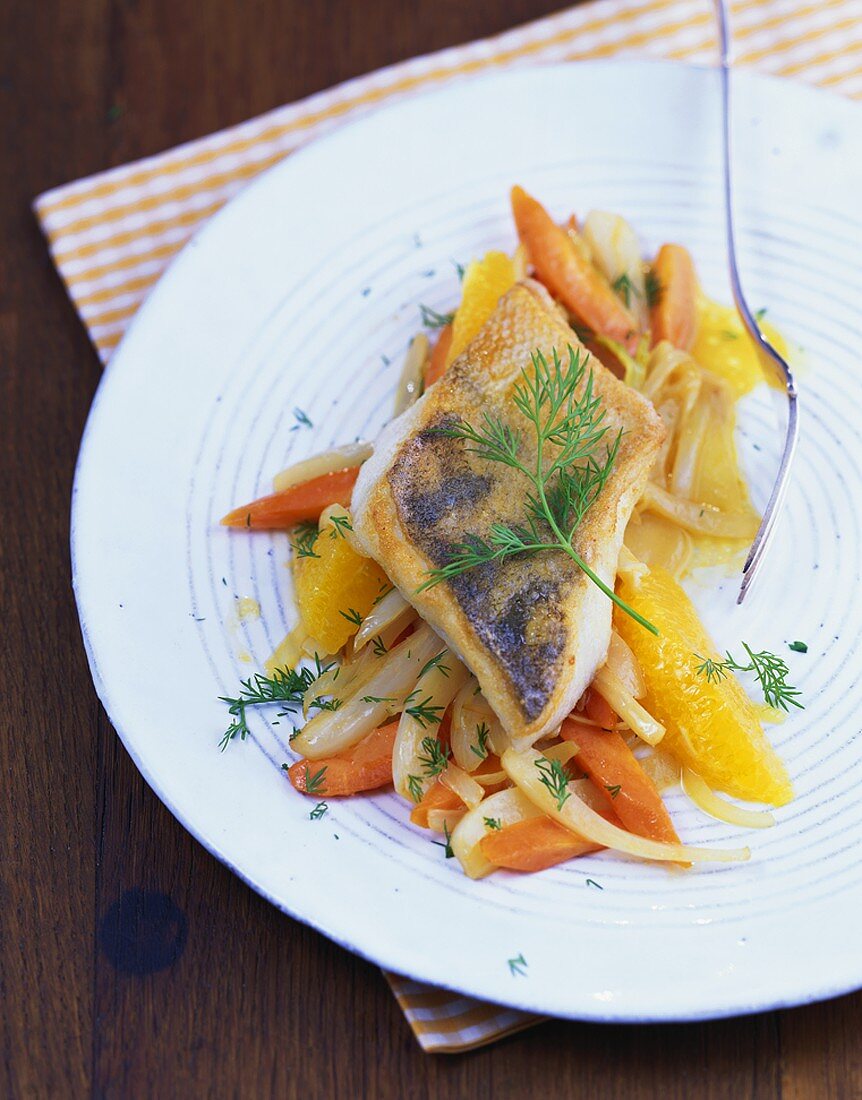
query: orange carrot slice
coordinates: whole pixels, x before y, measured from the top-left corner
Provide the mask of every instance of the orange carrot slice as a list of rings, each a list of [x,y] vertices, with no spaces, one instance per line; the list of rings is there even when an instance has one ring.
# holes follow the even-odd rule
[[[296,762],[287,770],[289,780],[297,791],[322,798],[352,795],[364,791],[376,789],[392,783],[392,755],[399,722],[395,720],[375,730],[345,753],[338,756],[311,761],[303,759]]]
[[[613,730],[619,720],[609,703],[594,689],[588,688],[584,698],[584,712],[587,717],[598,723],[603,730]]]
[[[575,760],[603,794],[624,828],[633,833],[650,839],[679,844],[679,840],[668,812],[656,787],[644,771],[621,735],[615,731],[607,731],[569,718],[564,721],[560,731],[563,738],[573,742],[579,747]]]
[[[633,352],[637,343],[637,325],[633,316],[595,267],[574,247],[567,230],[556,224],[541,204],[516,185],[511,192],[512,209],[518,233],[539,279],[562,304],[590,329],[614,339]]]
[[[453,326],[450,324],[443,327],[440,332],[436,343],[433,349],[425,372],[424,385],[426,390],[446,373],[447,359],[453,336]]]
[[[684,247],[674,244],[665,244],[660,249],[654,262],[652,271],[657,283],[657,298],[651,308],[650,315],[653,346],[662,340],[667,340],[680,350],[689,351],[695,340],[697,325],[697,310],[698,282],[692,258]]]
[[[425,791],[422,798],[412,811],[410,817],[411,822],[422,828],[428,828],[428,815],[431,810],[449,810],[464,809],[465,805],[461,797],[437,780]]]
[[[578,856],[599,850],[598,846],[580,838],[557,822],[547,817],[537,817],[506,826],[501,829],[489,831],[479,842],[480,851],[491,863],[507,869],[526,872],[536,872]]]
[[[349,506],[353,488],[360,470],[357,466],[322,475],[278,493],[271,494],[246,505],[234,509],[221,520],[222,524],[229,527],[277,530],[289,528],[301,522],[316,521],[325,508],[334,504]]]

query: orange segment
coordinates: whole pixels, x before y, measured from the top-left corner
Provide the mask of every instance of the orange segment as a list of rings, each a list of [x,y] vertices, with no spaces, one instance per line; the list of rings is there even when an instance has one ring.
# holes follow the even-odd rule
[[[511,289],[517,279],[512,259],[501,251],[489,251],[481,261],[471,261],[465,272],[462,285],[462,299],[454,319],[451,344],[447,355],[447,365],[460,355],[479,332],[494,311],[501,296]]]
[[[773,386],[781,389],[781,385],[772,373],[764,375],[755,345],[749,337],[735,308],[723,305],[701,296],[698,305],[698,327],[691,353],[697,362],[729,382],[736,397],[744,395],[765,379]],[[786,359],[788,355],[787,343],[779,332],[767,321],[760,320],[761,328],[778,352]]]
[[[656,638],[623,613],[614,612],[615,627],[637,656],[649,691],[642,703],[667,729],[661,745],[710,784],[738,798],[783,805],[792,798],[792,787],[785,768],[767,740],[754,705],[732,674],[711,684],[698,670],[696,656],[720,657],[702,625],[692,602],[671,575],[657,566],[637,581],[621,577],[617,594],[658,626],[661,635]]]
[[[297,602],[302,621],[312,638],[324,648],[326,654],[336,653],[358,629],[357,618],[361,619],[370,611],[375,599],[388,584],[386,575],[375,562],[358,554],[331,525],[321,529],[313,548],[316,557],[302,557],[295,563],[295,589]]]

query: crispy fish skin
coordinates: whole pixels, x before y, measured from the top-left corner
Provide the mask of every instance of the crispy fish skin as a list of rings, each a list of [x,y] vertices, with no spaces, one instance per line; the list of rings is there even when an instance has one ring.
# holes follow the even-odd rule
[[[527,463],[536,456],[534,434],[511,400],[512,388],[538,348],[551,363],[554,350],[566,365],[570,346],[583,357],[588,355],[541,285],[526,279],[501,298],[496,311],[471,345],[421,400],[385,428],[356,482],[352,504],[354,533],[406,597],[470,668],[510,736],[524,745],[555,729],[573,707],[606,657],[610,634],[612,603],[564,551],[547,551],[490,562],[419,592],[429,570],[447,564],[454,546],[470,534],[485,536],[493,522],[525,523],[527,482],[517,470],[467,454],[463,442],[439,434],[439,429],[461,418],[477,426],[486,412],[523,431]],[[624,432],[612,473],[574,535],[573,547],[608,586],[613,586],[625,527],[644,486],[664,436],[664,426],[651,404],[612,375],[596,358],[588,358],[595,392],[601,395],[609,444],[621,427]]]

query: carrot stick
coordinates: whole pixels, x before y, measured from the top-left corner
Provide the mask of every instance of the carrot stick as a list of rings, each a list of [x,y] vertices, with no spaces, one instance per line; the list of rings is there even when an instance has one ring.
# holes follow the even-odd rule
[[[584,701],[584,712],[587,717],[598,723],[603,730],[613,730],[619,719],[608,702],[594,689],[588,687]]]
[[[599,729],[570,718],[563,721],[560,735],[578,746],[576,761],[602,793],[626,830],[646,838],[679,844],[679,840],[668,812],[654,784],[644,772],[623,738],[618,732]]]
[[[540,203],[516,185],[511,192],[512,207],[518,233],[538,277],[555,297],[588,328],[614,339],[634,353],[637,342],[636,320],[595,267],[577,251],[568,235],[568,231],[555,223]]]
[[[657,299],[651,307],[650,316],[653,346],[661,340],[667,340],[676,347],[686,351],[691,349],[696,335],[698,282],[692,258],[684,247],[674,244],[665,244],[660,249],[654,262],[652,271],[658,285]]]
[[[285,529],[305,521],[316,521],[324,509],[334,503],[349,507],[353,488],[360,470],[358,466],[322,475],[278,493],[274,493],[237,508],[226,515],[221,521],[224,526],[276,530]]]
[[[338,756],[313,761],[299,760],[287,770],[288,778],[296,790],[313,796],[326,797],[344,796],[385,786],[392,782],[392,755],[399,722],[395,720],[375,730],[345,753]]]
[[[598,846],[580,838],[560,824],[548,817],[537,817],[506,826],[501,829],[489,831],[479,842],[480,851],[489,861],[500,867],[525,872],[539,871],[572,858],[599,850]]]
[[[430,810],[453,810],[465,808],[463,800],[454,792],[437,780],[425,792],[422,798],[412,811],[410,817],[411,822],[423,828],[428,828],[428,815]]]
[[[424,380],[424,386],[426,390],[446,373],[448,353],[451,346],[453,335],[453,326],[450,324],[442,327],[426,368]]]

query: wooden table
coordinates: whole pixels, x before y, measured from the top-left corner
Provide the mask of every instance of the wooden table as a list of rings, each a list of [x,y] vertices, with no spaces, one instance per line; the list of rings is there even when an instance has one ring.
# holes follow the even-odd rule
[[[69,585],[68,502],[77,446],[101,368],[53,270],[28,204],[35,194],[52,185],[174,145],[398,59],[498,31],[554,9],[538,0],[439,0],[417,4],[396,0],[245,0],[45,0],[33,5],[8,0],[0,8],[0,378],[3,416],[0,566],[3,818],[0,840],[3,1058],[0,1095],[11,1097],[457,1097],[842,1097],[862,1097],[862,996],[753,1018],[698,1025],[635,1028],[549,1023],[483,1051],[455,1057],[422,1055],[378,971],[278,913],[233,877],[185,833],[147,788],[111,729],[91,686]]]

